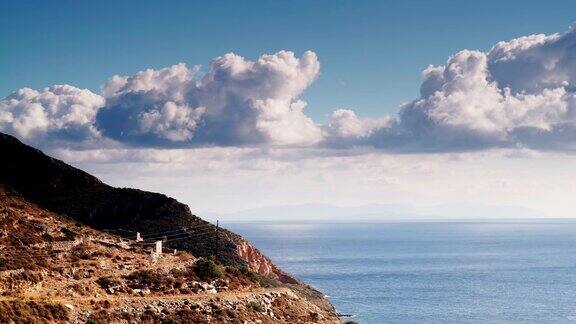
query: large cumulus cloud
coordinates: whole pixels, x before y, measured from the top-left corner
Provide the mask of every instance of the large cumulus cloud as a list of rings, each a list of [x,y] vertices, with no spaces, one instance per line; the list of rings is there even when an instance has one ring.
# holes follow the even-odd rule
[[[357,145],[369,145],[397,150],[434,151],[454,151],[478,149],[493,147],[524,147],[542,149],[573,150],[576,146],[576,97],[575,93],[576,65],[576,30],[572,28],[563,35],[535,35],[498,43],[488,52],[464,50],[450,57],[444,66],[429,66],[422,74],[423,81],[420,88],[420,98],[401,107],[398,121],[377,129],[371,128],[366,132],[341,137]],[[349,123],[358,123],[352,119]]]
[[[282,145],[307,145],[319,142],[321,138],[320,128],[302,111],[307,104],[297,98],[319,75],[319,62],[314,52],[307,52],[299,59],[292,52],[282,51],[272,55],[264,55],[254,62],[234,54],[228,54],[214,59],[207,74],[200,77],[198,68],[188,69],[184,63],[163,69],[142,71],[131,77],[113,76],[104,87],[103,94],[106,98],[106,105],[99,113],[97,119],[98,127],[106,135],[117,140],[139,145],[250,145],[259,144]]]

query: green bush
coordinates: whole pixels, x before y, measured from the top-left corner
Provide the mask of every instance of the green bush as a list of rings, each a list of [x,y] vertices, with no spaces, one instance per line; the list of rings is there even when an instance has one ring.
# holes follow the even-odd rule
[[[0,256],[0,268],[2,268],[6,266],[7,262],[8,261],[4,258],[6,257]]]
[[[200,279],[205,280],[220,278],[224,275],[220,267],[213,261],[209,259],[200,259],[195,262],[193,269],[195,273]]]

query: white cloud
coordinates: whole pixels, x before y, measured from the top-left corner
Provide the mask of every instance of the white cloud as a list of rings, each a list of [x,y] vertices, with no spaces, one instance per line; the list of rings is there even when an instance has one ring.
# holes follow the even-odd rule
[[[355,145],[369,145],[394,150],[423,151],[456,151],[482,149],[493,147],[523,147],[544,150],[576,150],[576,55],[573,50],[576,43],[576,30],[572,29],[563,35],[535,35],[498,43],[487,53],[476,51],[464,50],[449,58],[445,66],[430,66],[422,72],[421,97],[401,107],[398,123],[385,124],[378,130],[372,129],[362,132],[358,122],[351,118],[347,125],[356,128],[345,136]]]
[[[323,127],[325,140],[326,144],[334,147],[343,146],[345,147],[356,144],[363,144],[378,132],[384,130],[388,130],[394,126],[394,122],[391,118],[387,116],[380,118],[359,118],[354,111],[349,109],[338,109],[331,114],[328,124]]]
[[[564,69],[576,62],[568,51],[567,44],[576,42],[576,32],[572,30],[562,36],[556,35],[549,36],[537,35],[499,43],[488,53],[464,50],[451,57],[445,66],[430,68],[424,71],[421,98],[403,107],[400,117],[400,123],[410,134],[427,145],[456,150],[494,146],[513,146],[568,149],[576,142],[576,98],[573,91],[574,77]]]
[[[90,140],[100,136],[94,125],[94,121],[98,109],[104,105],[104,98],[86,89],[81,89],[67,85],[57,85],[38,91],[25,88],[16,91],[0,101],[0,130],[17,136],[35,143],[48,143],[52,140],[70,140],[75,142]]]
[[[305,112],[306,104],[300,96],[317,78],[320,72],[320,64],[315,53],[307,51],[300,58],[288,50],[261,56],[253,61],[231,53],[215,58],[204,74],[198,65],[190,69],[183,63],[161,69],[148,69],[131,76],[113,76],[104,85],[101,96],[69,86],[55,86],[38,92],[27,88],[18,91],[0,101],[0,129],[23,138],[44,138],[83,142],[96,138],[112,140],[118,145],[165,148],[210,146],[319,147],[348,151],[352,148],[365,147],[396,152],[456,152],[500,147],[566,151],[576,151],[576,29],[572,28],[564,34],[532,35],[498,43],[488,52],[462,50],[449,58],[444,66],[429,66],[423,71],[419,98],[401,107],[398,117],[363,118],[350,109],[339,109],[333,112],[327,124],[318,126]]]
[[[319,62],[314,52],[307,52],[299,59],[292,52],[282,51],[272,55],[263,55],[256,61],[249,61],[235,54],[227,54],[217,58],[213,61],[208,72],[200,79],[197,67],[189,70],[183,63],[165,69],[142,71],[131,77],[111,77],[102,90],[106,98],[106,106],[98,116],[98,125],[105,134],[117,140],[130,142],[136,145],[211,145],[248,145],[259,144],[282,145],[310,145],[321,140],[321,130],[303,111],[306,104],[297,98],[319,75]]]
[[[160,110],[153,110],[141,113],[139,117],[140,131],[147,133],[153,133],[163,138],[173,141],[184,141],[192,139],[194,132],[197,127],[198,123],[205,111],[204,107],[200,107],[193,109],[186,105],[178,105],[171,101],[165,102]]]

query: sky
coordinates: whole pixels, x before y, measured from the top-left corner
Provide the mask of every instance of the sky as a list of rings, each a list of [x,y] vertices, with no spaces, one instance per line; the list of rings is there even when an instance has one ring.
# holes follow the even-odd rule
[[[193,211],[215,217],[274,214],[269,219],[290,218],[287,206],[300,206],[290,213],[330,218],[331,206],[341,207],[340,219],[368,217],[375,219],[423,217],[572,217],[571,204],[576,188],[576,172],[572,171],[576,134],[576,32],[571,26],[576,5],[573,1],[438,1],[204,1],[106,1],[92,2],[2,1],[0,10],[0,129],[120,187],[130,186],[169,194],[190,205]]]

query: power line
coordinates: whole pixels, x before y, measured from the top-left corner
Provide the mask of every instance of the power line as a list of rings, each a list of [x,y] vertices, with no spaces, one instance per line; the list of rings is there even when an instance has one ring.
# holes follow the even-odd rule
[[[215,248],[216,252],[215,254],[215,258],[216,262],[218,260],[219,248],[219,222],[217,219],[216,226],[216,241]]]
[[[100,231],[107,232],[119,232],[117,231],[131,233],[136,233],[136,232],[132,230],[120,229],[103,229]]]
[[[189,238],[194,238],[203,237],[211,234],[207,232],[203,232],[205,233],[201,233],[189,234],[183,237],[170,239],[165,241],[165,242],[169,242],[182,239]]]
[[[187,239],[203,237],[209,234],[210,233],[205,233],[207,234],[201,234],[195,237],[192,236],[179,238],[166,241],[165,243],[167,243],[180,240]]]
[[[202,224],[190,226],[184,226],[177,228],[169,229],[164,231],[152,232],[140,232],[141,236],[145,239],[150,239],[161,238],[164,236],[169,236],[173,235],[178,232],[182,231],[184,232],[208,229],[215,226],[210,223],[206,223]],[[126,233],[130,233],[134,236],[138,231],[129,230],[123,229],[105,229],[102,231],[107,231],[114,232],[121,231]]]
[[[209,227],[215,226],[214,225],[210,223],[205,223],[207,224],[193,225],[183,226],[176,229],[173,229],[159,232],[151,233],[140,232],[142,236],[155,236],[165,234],[172,232],[175,232],[183,229],[183,228],[187,230],[192,230],[196,228]]]
[[[183,229],[179,230],[183,233],[177,233],[162,235],[148,236],[150,235],[142,235],[143,240],[144,239],[148,239],[149,240],[158,238],[158,239],[166,237],[176,236],[181,235],[187,233],[193,233],[198,231],[199,230],[203,230],[201,231],[207,230],[211,230],[211,226],[204,226],[202,227],[196,227],[192,230]],[[170,231],[173,232],[177,232],[175,231]]]
[[[191,239],[195,238],[204,237],[210,234],[212,234],[208,232],[204,232],[206,233],[196,233],[192,235],[189,234],[183,237],[171,239],[164,241],[163,242],[163,243],[167,243],[184,239]],[[140,245],[153,245],[156,243],[154,242],[138,242],[133,244]]]
[[[170,234],[171,233],[185,230],[185,227],[180,227],[176,229],[167,230],[162,232],[151,233],[147,233],[141,232],[139,233],[143,236],[157,236],[166,234]]]

